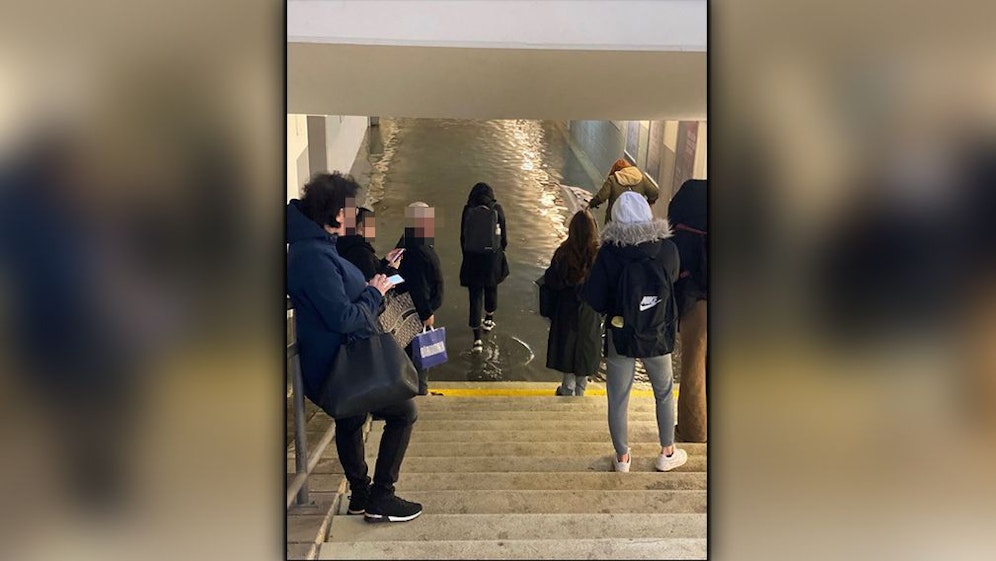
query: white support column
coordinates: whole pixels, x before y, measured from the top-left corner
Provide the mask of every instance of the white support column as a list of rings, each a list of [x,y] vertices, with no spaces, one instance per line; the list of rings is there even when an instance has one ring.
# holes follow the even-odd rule
[[[696,151],[693,178],[700,179],[707,179],[707,121],[700,121],[698,129],[698,135],[696,145]]]

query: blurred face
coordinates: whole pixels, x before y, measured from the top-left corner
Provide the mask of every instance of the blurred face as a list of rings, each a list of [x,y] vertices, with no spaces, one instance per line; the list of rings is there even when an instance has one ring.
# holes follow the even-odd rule
[[[368,241],[373,242],[375,239],[376,232],[375,225],[375,218],[372,216],[367,216],[363,223],[359,224],[357,233],[363,237]]]
[[[434,208],[430,207],[410,207],[406,209],[406,228],[410,229],[414,231],[414,236],[418,238],[434,238],[434,226],[435,222],[434,215]]]
[[[338,219],[341,225],[340,227],[345,229],[344,234],[350,235],[356,231],[357,223],[357,207],[356,200],[352,198],[347,198],[346,201],[345,206],[341,214],[341,218]]]

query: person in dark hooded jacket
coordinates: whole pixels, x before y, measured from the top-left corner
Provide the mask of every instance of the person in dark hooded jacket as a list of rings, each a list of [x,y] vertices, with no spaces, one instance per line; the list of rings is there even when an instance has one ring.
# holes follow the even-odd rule
[[[339,174],[318,173],[305,185],[302,199],[291,200],[287,207],[287,292],[293,304],[300,365],[306,397],[320,406],[320,390],[347,336],[370,337],[385,294],[392,286],[384,275],[376,275],[367,283],[358,269],[339,255],[336,246],[337,238],[355,225],[356,206],[353,201],[358,185],[350,177]],[[348,513],[363,514],[368,521],[408,521],[422,513],[421,505],[401,499],[393,493],[417,415],[414,401],[410,399],[369,413],[386,421],[372,485],[365,459],[362,429],[368,414],[335,418],[335,440],[339,459],[352,492]]]
[[[434,313],[442,306],[444,290],[442,271],[439,259],[434,248],[434,234],[435,222],[434,209],[426,203],[420,201],[410,204],[406,211],[407,223],[404,234],[397,244],[397,248],[404,248],[405,252],[400,267],[400,274],[405,280],[398,288],[399,293],[408,292],[421,321],[426,328],[434,327],[435,318]],[[419,380],[419,395],[428,395],[428,375],[426,371],[416,366]],[[406,348],[407,353],[411,356],[413,346],[409,344]]]
[[[628,402],[635,375],[635,358],[626,355],[634,347],[636,338],[657,341],[663,348],[672,349],[674,333],[666,329],[661,332],[632,334],[633,340],[625,340],[629,333],[619,321],[619,316],[609,319],[617,308],[616,299],[620,292],[619,281],[625,269],[649,258],[651,264],[642,266],[664,267],[668,278],[673,280],[678,275],[679,259],[677,248],[669,239],[672,234],[667,220],[654,218],[648,202],[643,196],[634,192],[624,192],[617,199],[612,211],[612,220],[604,227],[601,237],[602,243],[585,286],[584,299],[597,312],[607,314],[606,357],[607,370],[606,381],[609,428],[615,451],[613,464],[616,471],[628,472],[631,460],[628,445]],[[649,377],[657,403],[656,412],[661,450],[656,462],[658,471],[671,471],[687,462],[687,452],[674,446],[675,415],[673,397],[673,374],[670,353],[657,356],[640,356]],[[658,313],[655,307],[669,305],[670,301],[651,296],[640,302],[640,313]],[[664,287],[669,299],[672,286]]]
[[[359,269],[367,282],[377,273],[389,276],[397,274],[401,261],[402,251],[397,249],[390,251],[385,259],[378,259],[372,244],[375,237],[375,216],[373,211],[367,208],[359,207],[357,211],[356,228],[347,230],[347,234],[339,237],[336,244],[340,255]]]
[[[680,254],[681,270],[675,284],[675,293],[679,314],[679,332],[682,356],[680,377],[681,389],[678,401],[678,423],[676,429],[676,440],[684,442],[707,442],[706,377],[708,275],[707,260],[707,180],[686,180],[669,203],[668,218],[675,231],[673,240]]]
[[[474,334],[473,352],[483,352],[482,331],[489,332],[496,326],[494,315],[497,309],[497,287],[510,274],[505,253],[508,238],[504,210],[496,200],[492,187],[482,182],[474,185],[463,210],[461,221],[461,248],[465,248],[465,239],[467,232],[469,211],[475,207],[486,207],[497,213],[497,225],[500,244],[491,251],[484,253],[470,253],[463,251],[460,273],[461,286],[468,287],[470,296],[469,325]]]

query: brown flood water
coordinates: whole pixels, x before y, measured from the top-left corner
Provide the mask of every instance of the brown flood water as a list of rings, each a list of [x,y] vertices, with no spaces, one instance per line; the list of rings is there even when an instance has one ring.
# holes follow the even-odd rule
[[[575,203],[558,185],[574,185],[592,192],[594,185],[568,144],[563,131],[554,122],[517,120],[483,121],[434,119],[381,119],[379,127],[370,128],[358,179],[363,183],[369,178],[367,201],[377,212],[377,239],[374,244],[380,256],[394,246],[404,229],[404,207],[418,199],[435,207],[437,216],[435,247],[442,263],[445,285],[443,306],[436,314],[436,325],[446,327],[449,362],[430,371],[430,380],[456,381],[469,380],[560,381],[561,374],[545,367],[549,321],[538,315],[538,293],[533,281],[542,274],[557,246],[566,236],[568,213]],[[485,351],[477,356],[471,354],[472,333],[468,326],[468,292],[459,285],[460,251],[459,244],[461,212],[472,185],[482,181],[492,186],[506,213],[509,242],[507,253],[511,275],[500,286],[495,330],[485,336]]]

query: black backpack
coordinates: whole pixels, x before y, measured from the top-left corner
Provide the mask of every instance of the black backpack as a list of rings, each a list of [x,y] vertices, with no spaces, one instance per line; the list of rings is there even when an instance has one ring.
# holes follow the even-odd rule
[[[468,208],[463,227],[463,252],[474,254],[486,254],[496,252],[501,246],[501,238],[497,210],[492,206],[481,205]]]
[[[613,342],[619,355],[637,358],[660,356],[673,353],[677,326],[677,310],[672,281],[664,263],[657,259],[658,255],[644,257],[623,263],[611,317],[621,316],[624,324],[620,329],[612,324]]]

